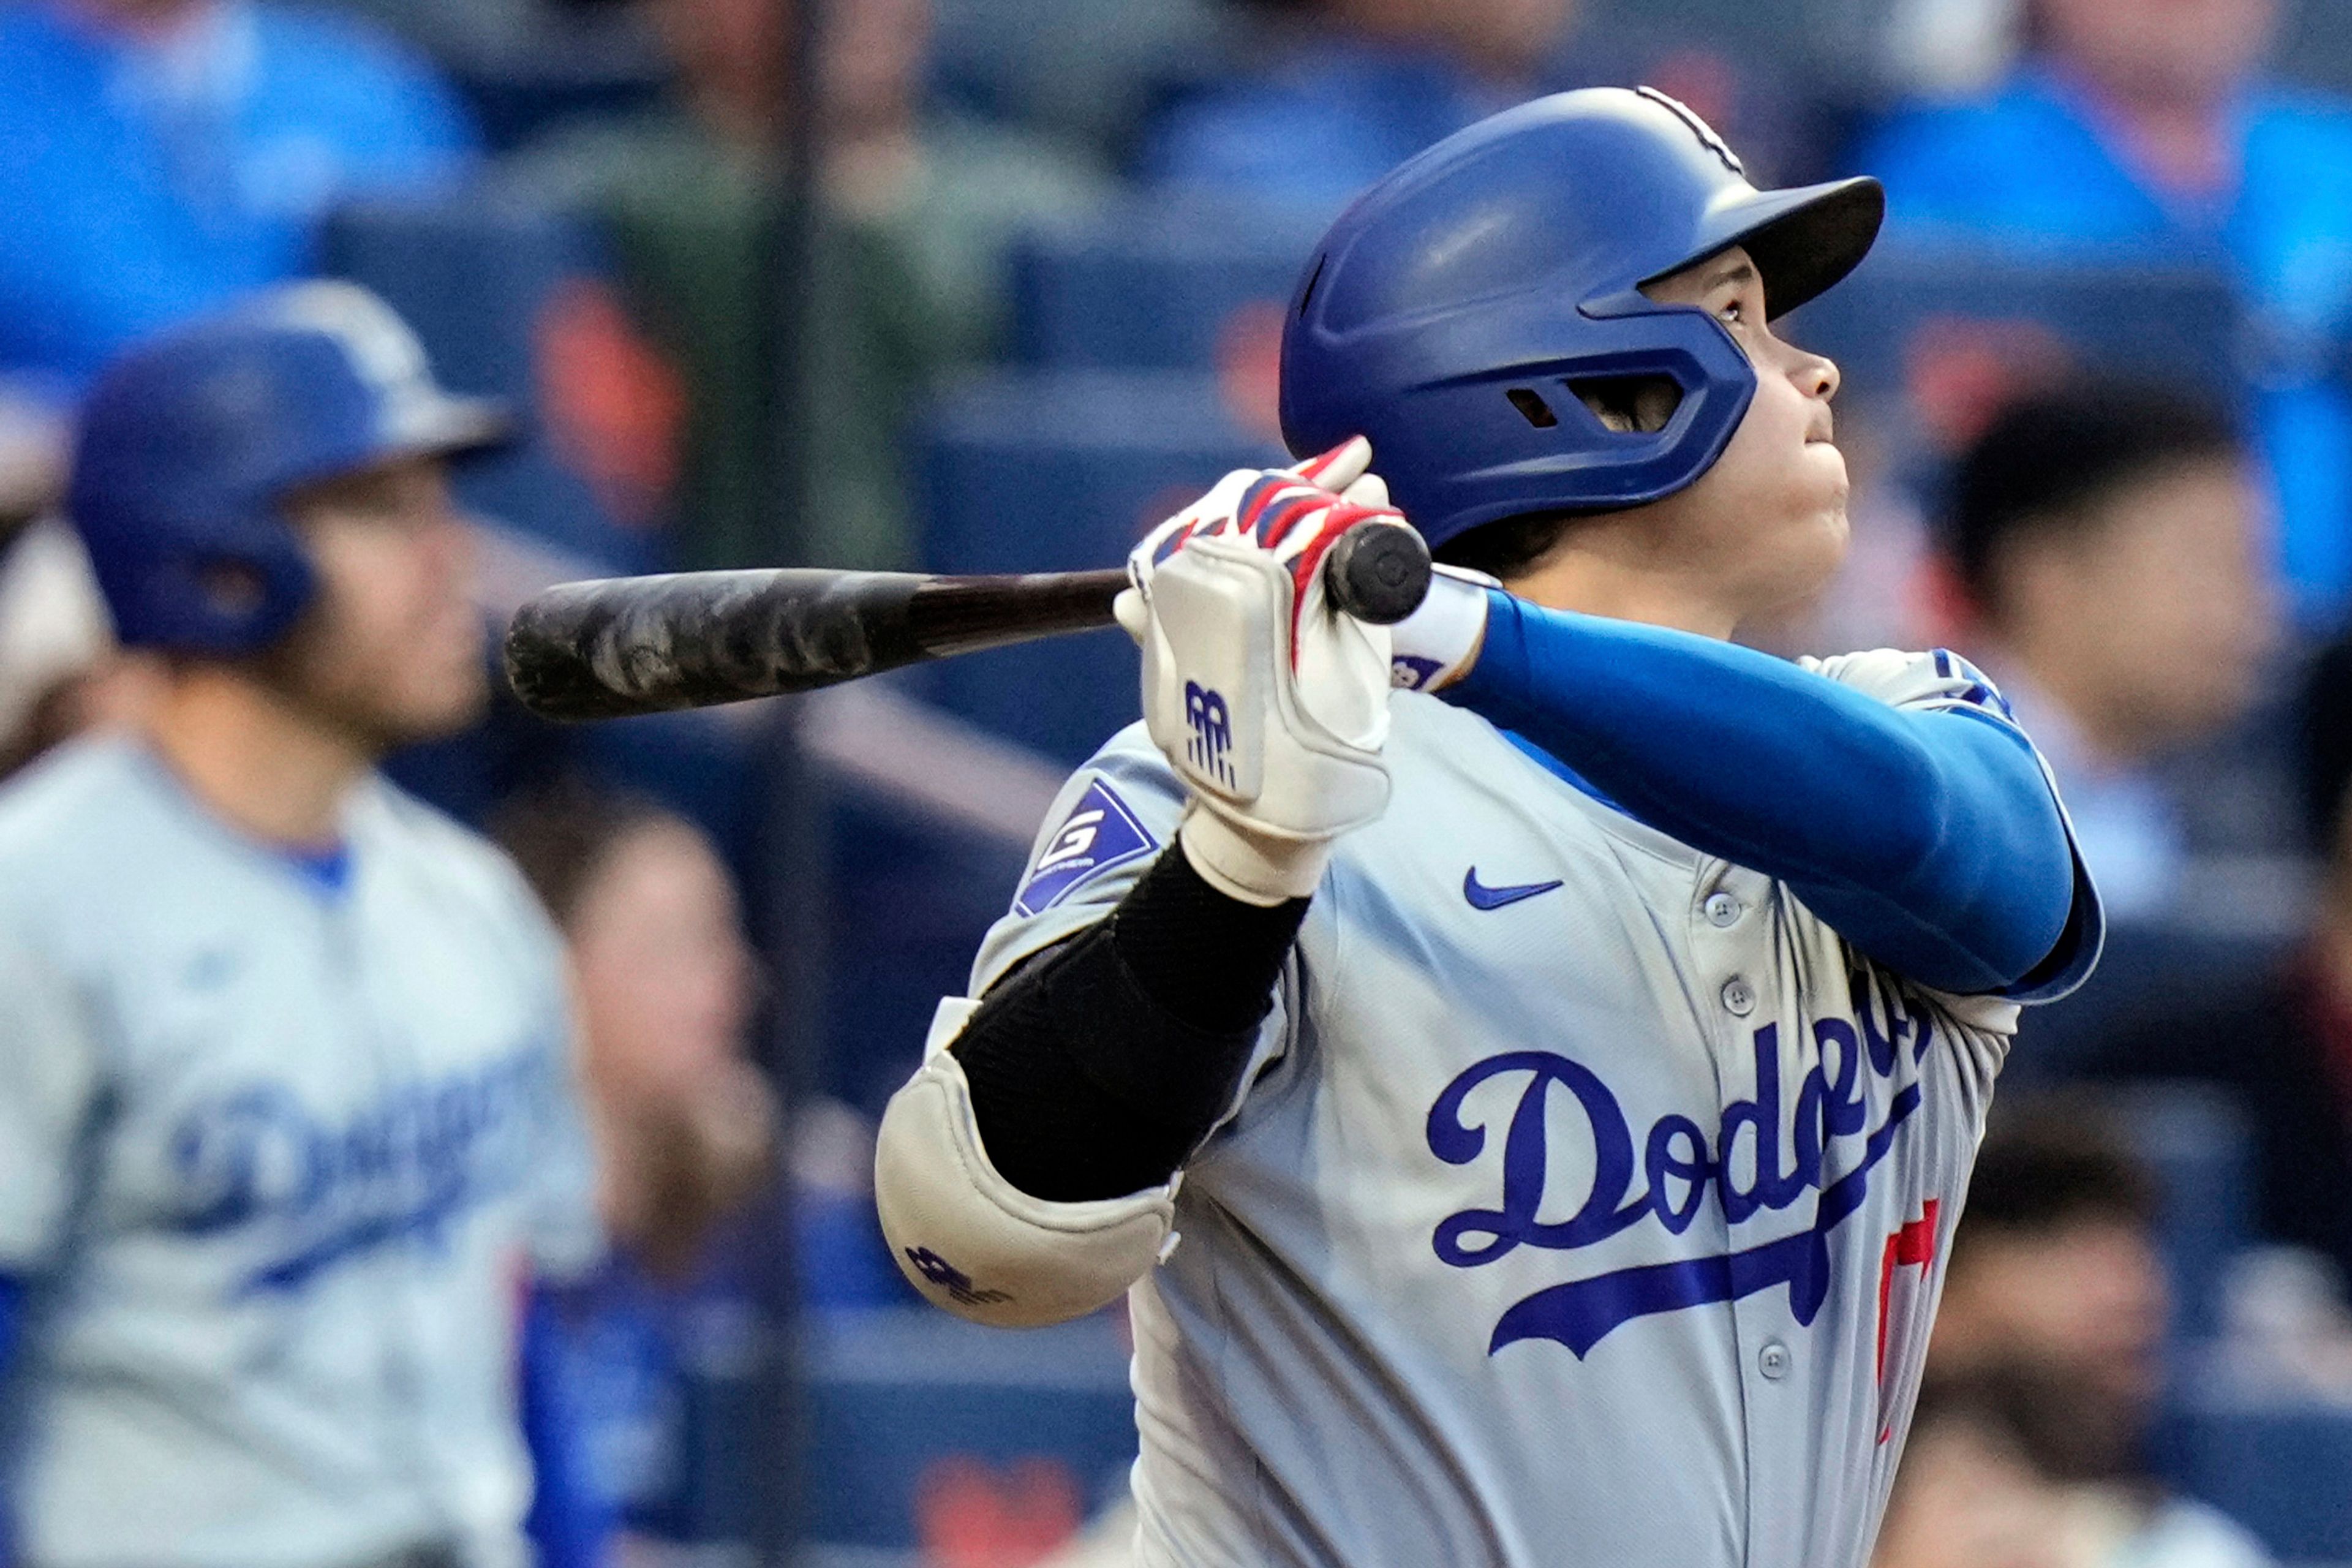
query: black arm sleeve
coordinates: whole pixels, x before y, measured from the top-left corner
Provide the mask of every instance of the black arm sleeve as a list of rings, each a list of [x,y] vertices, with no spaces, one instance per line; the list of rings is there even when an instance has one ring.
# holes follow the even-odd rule
[[[1234,900],[1209,885],[1172,845],[1106,919],[1089,931],[1038,955],[992,987],[952,1048],[969,1081],[981,1139],[996,1171],[1019,1190],[1051,1202],[1120,1197],[1165,1182],[1199,1144],[1231,1102],[1307,905],[1303,898],[1268,909]]]

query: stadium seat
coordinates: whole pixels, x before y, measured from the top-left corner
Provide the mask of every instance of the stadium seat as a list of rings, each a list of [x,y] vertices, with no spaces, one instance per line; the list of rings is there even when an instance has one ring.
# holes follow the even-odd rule
[[[1044,572],[1118,566],[1140,532],[1235,467],[1288,461],[1268,437],[1250,435],[1225,409],[1218,382],[1200,375],[1083,374],[1001,375],[957,390],[934,408],[919,439],[927,570],[952,573]],[[1136,656],[1122,633],[1108,630],[955,658],[928,668],[920,693],[968,720],[1066,763],[1076,763],[1138,714]]]
[[[2284,1563],[2314,1564],[2352,1563],[2352,1406],[2307,1401],[2271,1402],[2207,1394],[2193,1397],[2171,1416],[2163,1438],[2170,1477],[2185,1492],[2210,1502],[2252,1531]]]
[[[2156,1083],[2117,1086],[2105,1091],[2135,1152],[2153,1173],[2158,1187],[2158,1237],[2175,1290],[2173,1331],[2177,1342],[2202,1341],[2218,1329],[2221,1281],[2231,1257],[2252,1240],[2252,1134],[2244,1113],[2225,1092],[2202,1085]]]
[[[807,1362],[809,1417],[803,1536],[818,1562],[845,1548],[909,1553],[924,1547],[926,1563],[1027,1562],[1120,1491],[1137,1447],[1125,1342],[1113,1321],[1098,1316],[1055,1328],[1014,1334],[976,1327],[924,1307],[827,1318],[814,1327]]]
[[[572,454],[562,448],[562,421],[551,420],[541,396],[551,335],[577,316],[566,312],[604,288],[595,246],[585,231],[551,213],[510,201],[469,195],[431,203],[385,202],[351,205],[332,215],[322,238],[323,269],[365,285],[390,301],[417,331],[441,380],[455,391],[507,398],[523,416],[523,438],[515,448],[465,469],[460,490],[467,504],[531,535],[617,572],[646,571],[658,564],[647,535],[619,527]]]
[[[1249,353],[1278,321],[1322,227],[1320,219],[1245,206],[1160,199],[1131,204],[1081,229],[1040,231],[1029,237],[1014,254],[1014,347],[1022,362],[1041,367],[1208,370],[1235,353]]]
[[[1247,21],[1221,0],[938,0],[930,79],[937,100],[981,119],[1028,126],[1115,162],[1122,158],[1153,105],[1172,90],[1231,67],[1235,46],[1248,36]]]

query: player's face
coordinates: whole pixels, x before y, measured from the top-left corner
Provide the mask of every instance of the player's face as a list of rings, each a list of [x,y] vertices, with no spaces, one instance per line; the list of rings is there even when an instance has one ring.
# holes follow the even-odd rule
[[[1762,615],[1802,599],[1824,586],[1843,558],[1847,540],[1848,477],[1843,455],[1834,444],[1831,404],[1841,380],[1833,362],[1782,340],[1769,325],[1763,283],[1746,250],[1735,247],[1651,285],[1645,291],[1658,302],[1702,309],[1722,325],[1755,365],[1758,385],[1748,411],[1720,458],[1696,484],[1650,509],[1674,552],[1731,597],[1744,615]]]
[[[294,497],[288,504],[318,574],[319,598],[285,643],[266,657],[268,675],[315,717],[373,752],[454,731],[476,718],[487,698],[485,629],[474,599],[472,537],[451,498],[441,461],[411,458],[325,483]]]

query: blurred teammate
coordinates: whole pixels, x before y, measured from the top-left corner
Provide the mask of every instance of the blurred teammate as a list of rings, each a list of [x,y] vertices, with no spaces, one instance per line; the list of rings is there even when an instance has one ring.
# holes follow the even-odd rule
[[[123,643],[161,652],[170,675],[145,736],[69,742],[0,792],[0,1344],[10,1375],[7,1500],[27,1564],[333,1568],[507,1568],[530,1560],[522,1530],[537,1463],[541,1564],[584,1563],[593,1541],[570,1514],[554,1391],[527,1376],[534,1282],[585,1268],[599,1254],[590,1156],[571,1087],[567,998],[556,937],[512,867],[483,843],[391,787],[372,770],[386,750],[464,725],[485,700],[483,631],[470,600],[467,535],[446,488],[445,459],[499,438],[498,411],[438,391],[406,327],[373,296],[341,285],[300,285],[135,348],[104,373],[86,406],[69,501]],[[523,1410],[541,1440],[526,1453]]]
[[[1706,122],[1665,94],[1608,89],[1538,100],[1476,125],[1396,169],[1340,216],[1304,270],[1283,346],[1284,426],[1299,469],[1234,475],[1137,549],[1119,617],[1143,646],[1143,726],[1114,737],[1068,784],[963,997],[942,1003],[926,1065],[893,1100],[878,1142],[877,1199],[909,1275],[933,1301],[988,1322],[1033,1323],[1092,1310],[1133,1287],[1140,1563],[1851,1568],[1866,1559],[1895,1466],[1986,1105],[2025,1002],[2065,991],[2095,962],[2101,919],[2042,762],[1992,687],[1954,654],[1875,651],[1791,665],[1728,641],[1738,626],[1818,589],[1844,551],[1847,473],[1832,435],[1837,370],[1770,324],[1844,277],[1875,237],[1883,197],[1871,181],[1762,192]],[[1414,617],[1391,631],[1331,613],[1318,563],[1391,494],[1449,567]]]

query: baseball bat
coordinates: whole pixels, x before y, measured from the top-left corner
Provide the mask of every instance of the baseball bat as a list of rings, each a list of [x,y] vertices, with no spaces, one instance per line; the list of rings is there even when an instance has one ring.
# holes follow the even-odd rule
[[[814,569],[712,571],[556,584],[525,602],[510,622],[503,649],[509,683],[526,708],[546,718],[567,721],[606,719],[806,691],[922,661],[1112,625],[1112,603],[1129,581],[1120,569],[1021,575],[959,576]],[[1391,523],[1369,521],[1352,528],[1330,547],[1323,568],[1326,591],[1335,606],[1368,623],[1394,625],[1419,605],[1428,587],[1431,558],[1417,533]]]

